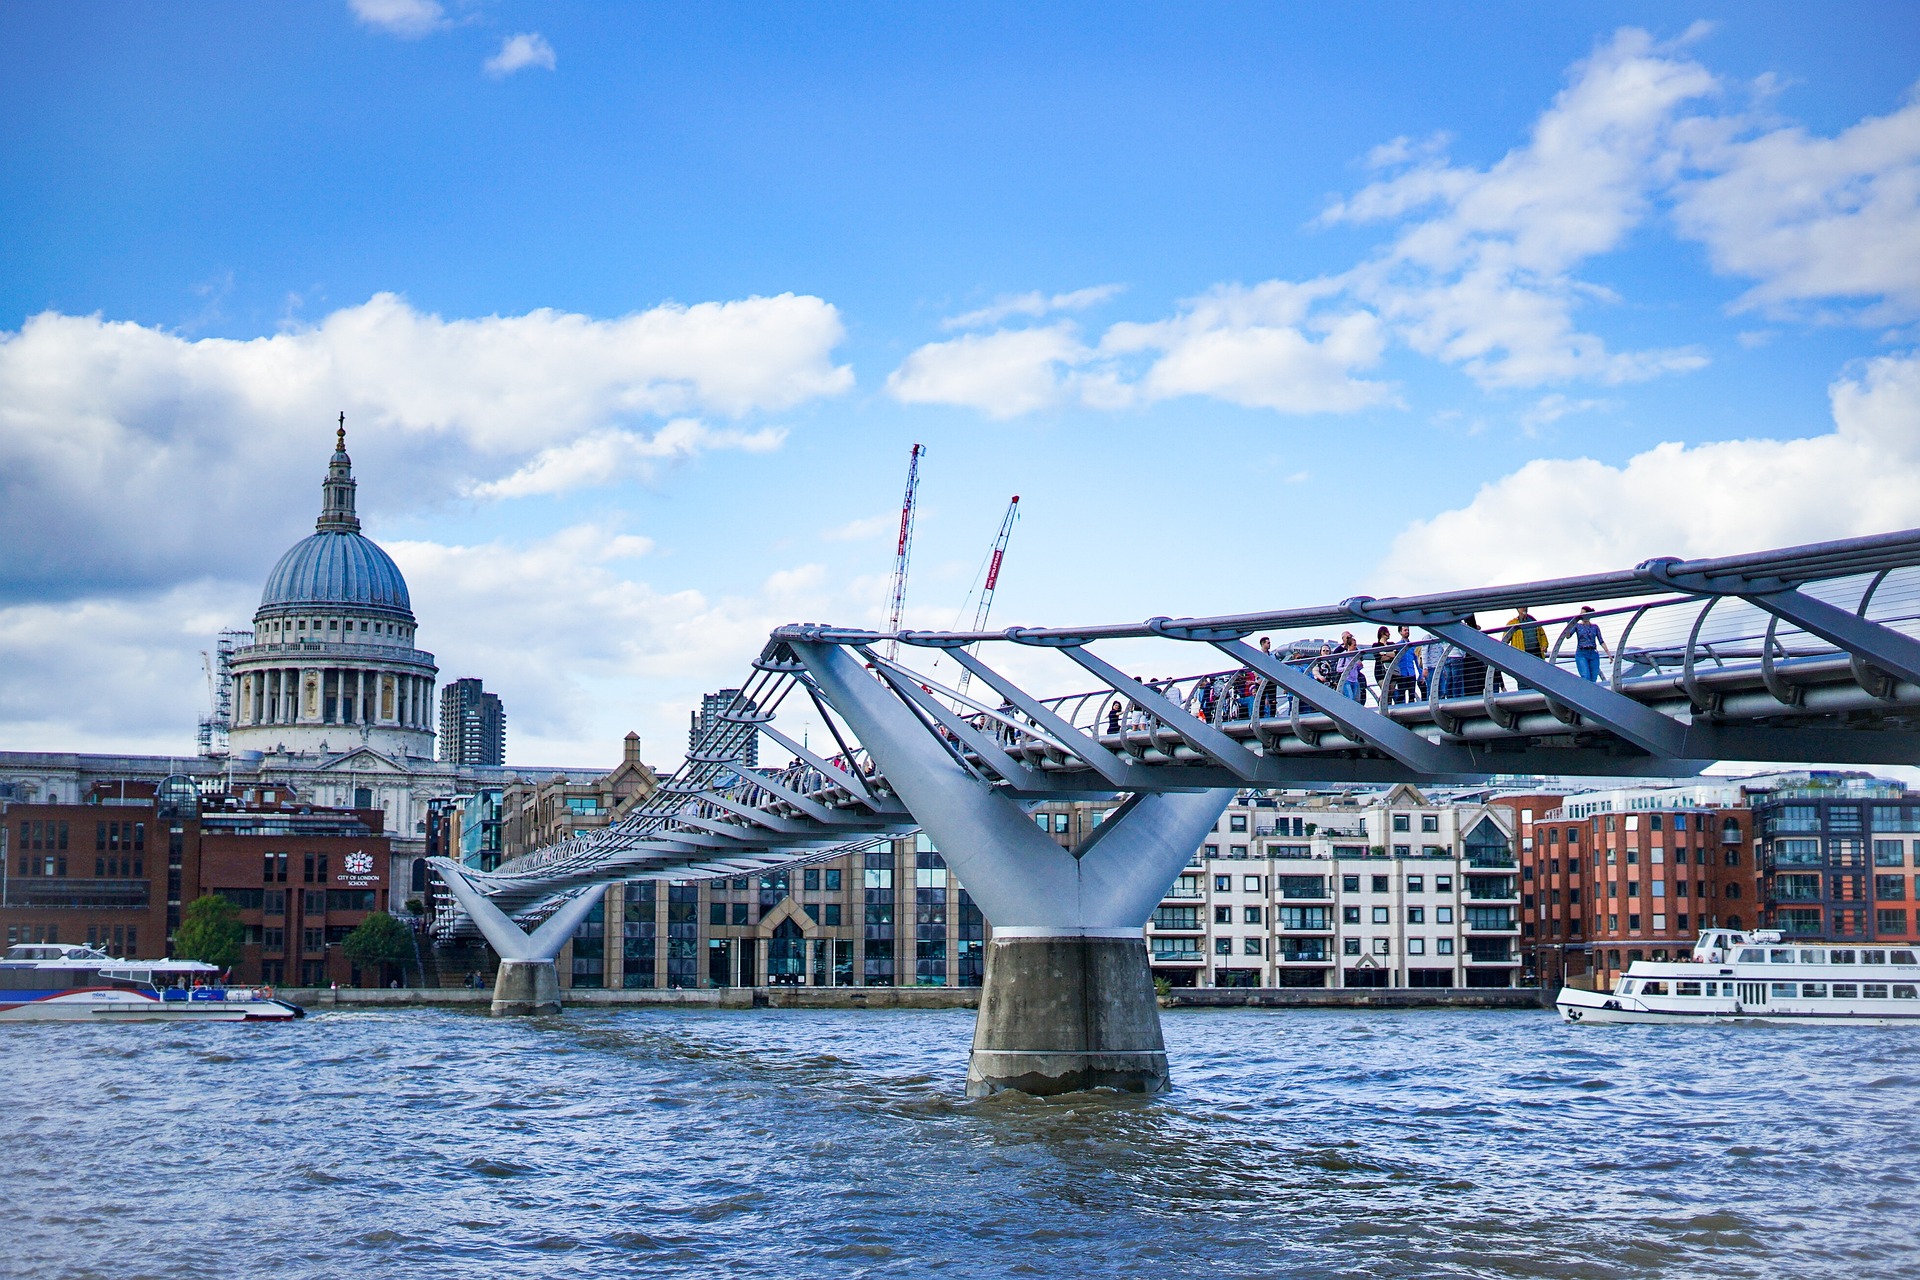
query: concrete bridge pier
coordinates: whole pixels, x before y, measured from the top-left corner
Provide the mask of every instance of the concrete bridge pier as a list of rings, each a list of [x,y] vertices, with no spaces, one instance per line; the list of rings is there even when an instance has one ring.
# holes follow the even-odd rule
[[[1038,829],[1023,806],[959,762],[940,737],[851,654],[835,645],[794,641],[791,646],[833,708],[844,718],[993,927],[966,1086],[969,1096],[985,1096],[1008,1088],[1046,1096],[1100,1087],[1151,1094],[1167,1088],[1170,1078],[1143,933],[1146,921],[1230,800],[1232,791],[1135,793],[1074,849],[1064,848]]]
[[[440,857],[431,864],[500,958],[490,1013],[495,1016],[522,1016],[556,1014],[562,1010],[556,958],[568,939],[603,896],[605,884],[592,884],[565,902],[531,934],[526,933],[466,879],[460,864]]]
[[[966,1082],[968,1096],[985,1096],[1009,1088],[1041,1096],[1104,1087],[1128,1092],[1155,1093],[1169,1087],[1170,1074],[1144,940],[1139,937],[1042,936],[996,937],[988,947],[986,973]]]

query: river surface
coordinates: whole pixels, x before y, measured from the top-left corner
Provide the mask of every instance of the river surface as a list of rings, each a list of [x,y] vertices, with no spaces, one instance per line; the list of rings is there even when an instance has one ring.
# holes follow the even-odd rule
[[[1533,1012],[1169,1011],[1164,1017],[1177,1088],[1159,1099],[962,1097],[970,1011],[585,1011],[532,1021],[430,1011],[327,1013],[287,1026],[6,1026],[0,1030],[0,1173],[7,1219],[0,1274],[27,1277],[1404,1276],[1920,1276],[1920,1031],[1878,1029],[1570,1027]]]

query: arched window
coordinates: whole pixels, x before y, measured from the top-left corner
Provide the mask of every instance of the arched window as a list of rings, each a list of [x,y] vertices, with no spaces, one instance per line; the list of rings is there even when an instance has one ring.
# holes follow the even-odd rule
[[[426,889],[427,864],[425,858],[417,858],[412,861],[410,885],[413,892],[418,893],[424,893]]]

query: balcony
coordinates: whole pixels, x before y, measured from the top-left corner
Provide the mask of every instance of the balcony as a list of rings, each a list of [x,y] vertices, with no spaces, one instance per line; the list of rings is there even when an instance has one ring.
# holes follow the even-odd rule
[[[1473,938],[1468,940],[1466,959],[1469,964],[1511,964],[1517,962],[1510,941],[1506,939],[1489,939]]]
[[[1282,963],[1328,963],[1331,957],[1331,950],[1326,941],[1321,939],[1306,939],[1282,938],[1277,941],[1274,959]]]
[[[1282,908],[1278,909],[1276,924],[1281,931],[1294,932],[1319,932],[1330,933],[1335,931],[1330,910],[1326,908]]]
[[[1518,932],[1518,923],[1511,911],[1505,908],[1469,908],[1465,914],[1466,929],[1473,932]]]
[[[1204,959],[1203,953],[1192,939],[1150,938],[1151,950],[1152,963],[1198,963]]]

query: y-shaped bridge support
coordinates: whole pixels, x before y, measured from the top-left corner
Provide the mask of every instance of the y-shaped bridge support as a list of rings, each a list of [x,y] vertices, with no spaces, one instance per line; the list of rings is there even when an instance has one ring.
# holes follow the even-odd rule
[[[1021,806],[962,765],[934,733],[848,651],[836,645],[796,642],[791,647],[831,705],[846,720],[921,827],[927,831],[994,928],[966,1085],[970,1097],[1012,1088],[1043,1096],[1103,1086],[1148,1094],[1165,1088],[1170,1078],[1143,933],[1146,920],[1231,798],[1231,792],[1135,794],[1071,852],[1042,833]]]
[[[550,1014],[560,1012],[560,992],[555,962],[559,952],[604,894],[605,884],[592,884],[563,904],[530,935],[466,879],[458,862],[436,857],[431,865],[500,958],[491,1010],[494,1016]]]

